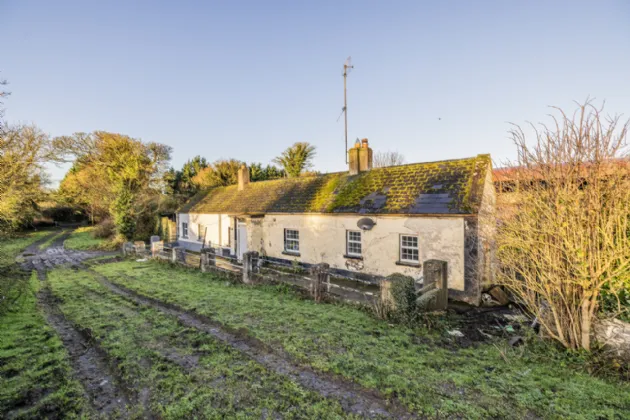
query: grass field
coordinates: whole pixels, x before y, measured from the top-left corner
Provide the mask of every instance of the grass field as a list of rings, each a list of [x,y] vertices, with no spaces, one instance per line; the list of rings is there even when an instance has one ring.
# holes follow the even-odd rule
[[[52,418],[70,418],[80,415],[84,410],[83,392],[80,384],[72,377],[67,355],[61,342],[52,329],[46,323],[44,318],[38,308],[35,295],[41,284],[34,273],[31,277],[28,293],[24,293],[10,311],[0,318],[0,403],[0,413],[9,414],[14,418],[40,418],[48,416]]]
[[[73,231],[65,241],[63,246],[67,249],[76,250],[112,250],[112,244],[105,239],[94,237],[94,227],[80,227]]]
[[[0,278],[4,297],[17,298],[4,308],[0,318],[0,418],[58,418],[62,417],[71,418],[84,414],[84,404],[81,385],[73,379],[65,350],[59,339],[48,325],[38,307],[36,297],[40,284],[34,273],[30,277],[20,272],[15,262],[15,257],[29,245],[48,236],[55,237],[54,231],[39,231],[0,242]],[[9,293],[7,297],[3,286],[10,286],[15,289],[19,288],[19,294]]]
[[[241,329],[272,347],[281,347],[300,363],[321,371],[337,374],[399,400],[411,411],[434,417],[460,416],[468,418],[540,416],[546,418],[630,418],[630,385],[600,379],[566,366],[569,362],[564,353],[550,348],[536,349],[509,349],[503,341],[460,349],[442,334],[389,325],[353,308],[337,305],[317,304],[288,293],[283,294],[275,287],[245,287],[214,280],[212,276],[156,263],[121,262],[97,267],[97,271],[130,289],[208,316],[233,329]]]
[[[344,417],[338,403],[303,389],[284,378],[267,371],[253,361],[207,335],[181,325],[173,318],[147,307],[141,308],[113,294],[98,284],[90,273],[59,269],[50,273],[49,282],[55,296],[63,302],[60,307],[65,316],[76,326],[90,331],[95,340],[112,360],[116,360],[120,375],[127,386],[138,393],[131,398],[137,398],[143,392],[150,396],[147,408],[159,417],[178,419],[184,418],[261,417],[281,414],[290,418],[327,418]]]
[[[357,418],[356,401],[377,402],[369,410],[377,417],[379,403],[397,418],[408,412],[424,418],[528,418],[617,419],[630,418],[630,384],[619,381],[594,377],[582,371],[580,357],[570,357],[530,336],[525,346],[511,349],[502,338],[464,344],[445,333],[458,319],[443,316],[439,327],[431,330],[390,325],[357,308],[339,304],[318,304],[302,298],[285,286],[236,286],[222,277],[160,263],[128,261],[100,264],[94,259],[92,269],[59,267],[39,276],[25,277],[26,289],[0,318],[0,418],[326,418]],[[16,273],[15,256],[30,243],[55,233],[40,232],[0,244],[0,261],[8,273]],[[89,246],[89,229],[73,234],[77,246]],[[273,359],[287,364],[274,365]]]

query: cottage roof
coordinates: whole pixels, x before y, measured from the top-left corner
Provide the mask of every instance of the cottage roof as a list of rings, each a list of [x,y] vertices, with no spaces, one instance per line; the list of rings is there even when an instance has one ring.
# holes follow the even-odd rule
[[[351,176],[346,172],[255,182],[248,184],[241,192],[236,185],[215,188],[199,193],[180,209],[181,213],[261,214],[268,213],[347,213],[370,214],[472,214],[477,213],[486,175],[491,168],[490,155],[480,155],[471,158],[411,164],[374,169]]]

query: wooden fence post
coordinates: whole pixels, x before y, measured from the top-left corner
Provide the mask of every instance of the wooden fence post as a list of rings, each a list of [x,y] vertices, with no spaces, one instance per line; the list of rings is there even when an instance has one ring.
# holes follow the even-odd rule
[[[423,265],[423,272],[424,286],[423,288],[434,283],[437,293],[435,299],[427,305],[427,309],[432,310],[446,310],[448,303],[448,269],[446,261],[436,260],[426,260]]]
[[[251,274],[258,270],[258,258],[259,254],[255,251],[251,251],[243,254],[243,267],[242,271],[243,277],[243,283],[247,284],[251,284],[253,281]]]
[[[216,252],[215,248],[205,248],[201,250],[201,271],[205,273],[209,271],[210,267],[214,267],[216,264]]]
[[[316,265],[311,268],[311,272],[313,279],[311,283],[310,293],[316,302],[320,302],[321,301],[328,286],[329,282],[329,272],[330,266],[326,263],[321,263]]]

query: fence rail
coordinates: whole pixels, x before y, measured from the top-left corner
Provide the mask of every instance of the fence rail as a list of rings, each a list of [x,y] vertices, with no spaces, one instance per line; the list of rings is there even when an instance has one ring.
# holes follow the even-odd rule
[[[245,252],[242,262],[232,256],[219,255],[214,248],[206,248],[198,252],[191,251],[156,240],[147,246],[143,242],[127,243],[123,244],[123,254],[154,258],[193,268],[199,269],[203,272],[219,272],[242,278],[242,283],[249,284],[265,282],[289,284],[308,291],[318,302],[325,295],[346,301],[364,303],[370,303],[377,299],[386,300],[392,298],[388,296],[389,285],[386,279],[377,284],[367,281],[332,273],[328,264],[317,264],[306,270],[298,266],[262,257],[256,252]],[[428,260],[425,265],[425,286],[428,279],[433,282],[430,286],[441,291],[436,298],[435,309],[445,309],[447,304],[446,263],[439,266]],[[427,273],[426,267],[432,269]]]

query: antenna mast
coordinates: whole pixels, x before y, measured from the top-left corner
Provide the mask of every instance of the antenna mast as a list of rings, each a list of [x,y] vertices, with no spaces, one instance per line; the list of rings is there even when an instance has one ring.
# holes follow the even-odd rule
[[[350,71],[355,67],[351,65],[351,57],[348,57],[344,64],[344,70],[343,74],[344,82],[344,105],[343,109],[345,125],[345,148],[344,152],[346,165],[348,162],[348,147],[347,112],[347,97],[346,86],[347,76]]]

